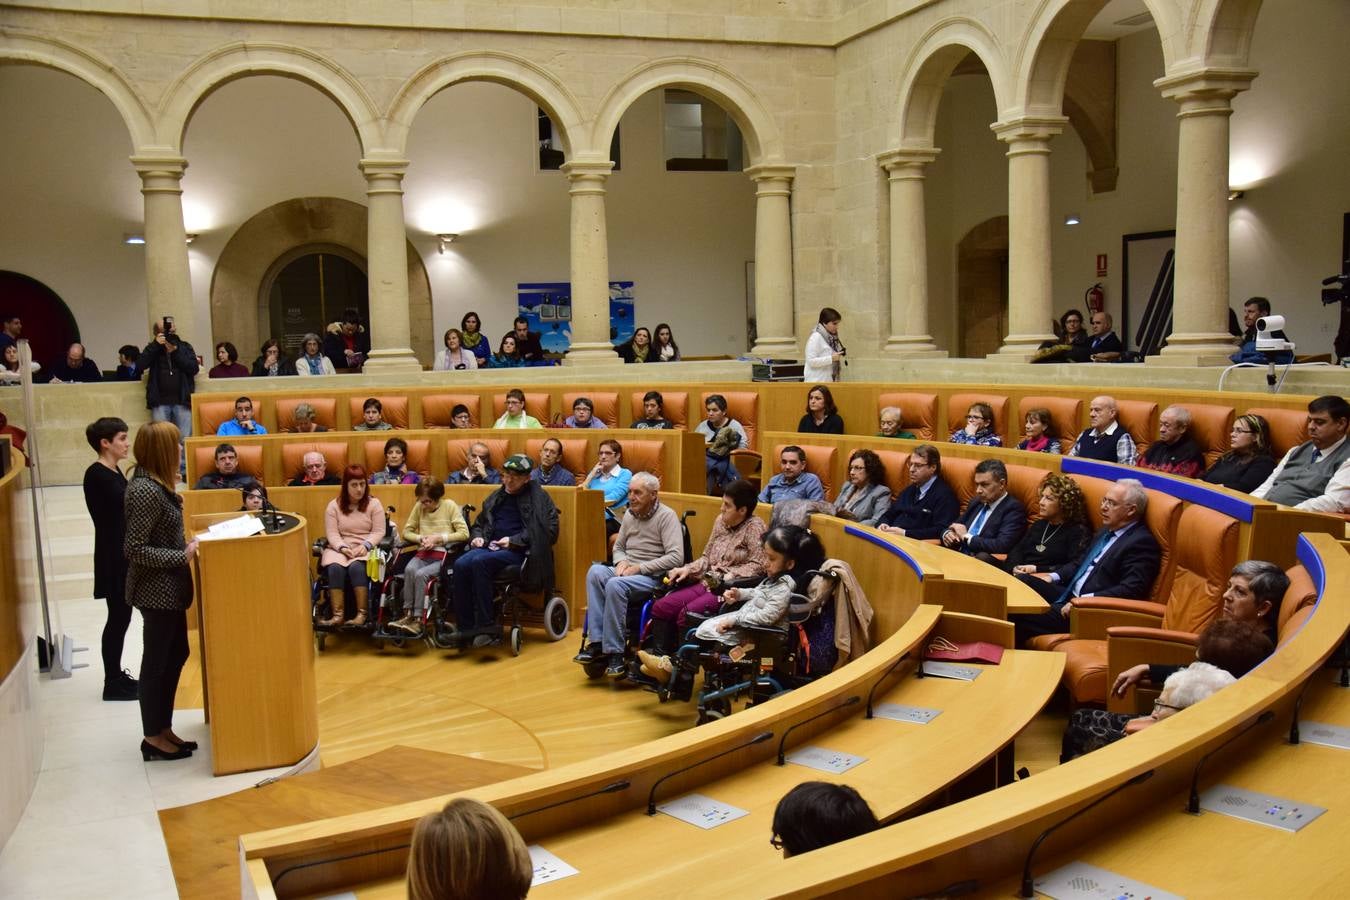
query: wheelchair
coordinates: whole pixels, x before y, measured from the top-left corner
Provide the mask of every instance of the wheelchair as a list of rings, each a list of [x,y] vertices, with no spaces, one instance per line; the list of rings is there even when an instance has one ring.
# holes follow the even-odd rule
[[[311,547],[311,555],[316,561],[316,572],[311,589],[311,614],[316,648],[320,653],[324,650],[328,636],[333,634],[374,635],[378,630],[378,612],[386,601],[390,584],[389,574],[400,556],[400,538],[395,519],[396,508],[389,507],[387,511],[385,536],[374,549],[378,560],[378,577],[371,578],[367,604],[367,622],[359,626],[349,624],[353,615],[344,615],[344,622],[339,625],[323,624],[333,613],[328,596],[329,588],[326,572],[317,562],[329,546],[326,537],[317,538]],[[349,590],[344,590],[344,605],[347,611],[354,609],[354,600]]]

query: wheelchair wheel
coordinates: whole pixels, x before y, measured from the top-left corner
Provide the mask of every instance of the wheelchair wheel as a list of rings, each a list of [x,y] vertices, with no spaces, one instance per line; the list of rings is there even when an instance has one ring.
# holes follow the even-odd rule
[[[549,639],[555,642],[566,637],[570,627],[570,613],[564,597],[553,595],[545,605],[543,615],[544,628]]]
[[[586,675],[589,679],[594,680],[602,678],[607,666],[607,662],[603,657],[584,664],[583,668]]]
[[[522,630],[520,626],[511,626],[509,638],[511,652],[513,656],[519,656],[522,643]]]
[[[316,650],[319,652],[323,652],[325,648],[327,634],[320,632],[315,632],[315,638]]]

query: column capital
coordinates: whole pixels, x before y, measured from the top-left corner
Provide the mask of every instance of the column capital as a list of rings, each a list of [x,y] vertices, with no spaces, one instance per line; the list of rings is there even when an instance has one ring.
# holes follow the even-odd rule
[[[583,179],[600,179],[602,183],[613,171],[614,163],[607,159],[576,159],[565,162],[561,165],[560,169],[570,180],[575,181]]]
[[[166,178],[181,179],[188,165],[187,159],[175,154],[168,155],[135,155],[130,157],[130,161],[137,172],[143,180],[150,178]]]
[[[937,158],[942,151],[938,148],[899,148],[883,152],[877,155],[877,163],[888,172],[893,180],[899,177],[922,177],[923,169]]]
[[[1021,147],[1025,152],[1037,149],[1041,152],[1048,152],[1048,141],[1061,133],[1068,122],[1067,116],[1023,116],[993,123],[989,126],[998,139],[1011,145],[1010,153],[1018,151],[1018,145],[1034,145],[1030,147]]]
[[[392,178],[401,180],[410,164],[408,159],[392,158],[364,158],[359,161],[358,167],[368,181],[378,178]]]
[[[779,164],[759,164],[743,170],[756,183],[778,181],[791,182],[795,177],[796,166]]]
[[[1205,101],[1214,107],[1213,112],[1230,111],[1227,102],[1236,94],[1248,89],[1252,81],[1258,74],[1255,70],[1219,67],[1210,67],[1169,75],[1154,81],[1154,85],[1164,97],[1181,104],[1193,101]],[[1216,105],[1211,101],[1223,101]]]

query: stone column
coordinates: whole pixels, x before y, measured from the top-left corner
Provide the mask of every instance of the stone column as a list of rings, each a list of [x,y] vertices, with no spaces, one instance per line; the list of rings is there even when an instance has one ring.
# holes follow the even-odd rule
[[[371,339],[371,351],[362,371],[370,373],[393,373],[418,372],[423,369],[411,349],[406,237],[401,184],[408,165],[405,159],[362,159],[358,165],[367,181],[368,210],[367,263],[368,269],[369,319],[367,323]]]
[[[1054,316],[1052,287],[1050,199],[1049,194],[1049,141],[1062,130],[1067,119],[1061,116],[1020,118],[991,125],[998,138],[1009,145],[1009,298],[1008,334],[997,358],[1030,358],[1042,342],[1053,339],[1050,323]]]
[[[941,151],[934,148],[919,149],[898,149],[881,154],[877,161],[888,172],[890,232],[890,334],[883,349],[884,355],[892,357],[945,357],[947,353],[938,349],[929,331],[926,226],[924,191],[925,169]]]
[[[213,340],[208,328],[203,332],[196,323],[181,198],[181,180],[187,165],[186,159],[175,156],[132,156],[131,161],[141,178],[144,201],[144,229],[146,268],[147,312],[152,333],[154,322],[166,315],[174,318],[176,332],[210,359]]]
[[[794,359],[799,355],[795,336],[790,199],[795,167],[782,165],[759,165],[746,170],[756,185],[755,286],[756,341],[750,352],[757,356]]]
[[[566,162],[561,168],[569,179],[571,203],[570,219],[571,343],[563,363],[569,365],[616,362],[618,358],[610,341],[609,277],[605,204],[606,181],[614,165],[608,160],[576,161]]]
[[[1235,94],[1248,88],[1256,73],[1249,70],[1206,70],[1163,78],[1154,83],[1164,96],[1180,104],[1179,117],[1173,331],[1159,356],[1148,358],[1150,363],[1170,365],[1227,365],[1234,346],[1227,328],[1229,295],[1229,148],[1231,100]]]

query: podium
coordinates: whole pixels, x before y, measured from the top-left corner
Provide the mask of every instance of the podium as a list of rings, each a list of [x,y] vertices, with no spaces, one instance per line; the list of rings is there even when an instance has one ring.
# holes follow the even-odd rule
[[[205,710],[211,736],[214,775],[222,775],[297,764],[319,746],[310,595],[309,549],[304,518],[286,514],[277,533],[201,541],[195,569],[196,592]],[[213,524],[245,514],[234,512],[192,515],[187,526],[195,534],[204,533]]]

